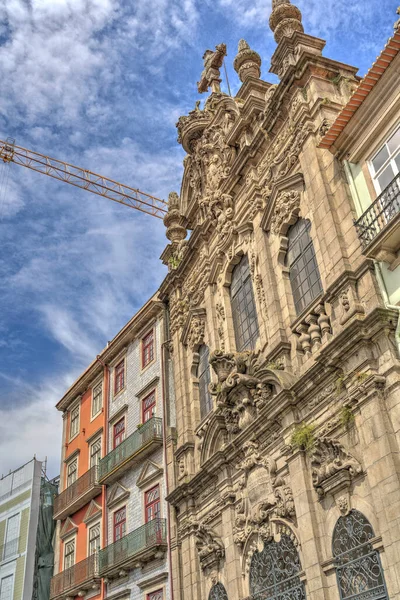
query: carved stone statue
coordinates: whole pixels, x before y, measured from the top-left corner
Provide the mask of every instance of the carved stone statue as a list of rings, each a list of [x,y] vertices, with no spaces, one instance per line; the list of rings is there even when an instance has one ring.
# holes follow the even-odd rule
[[[221,93],[220,84],[221,81],[220,76],[220,69],[223,63],[223,60],[226,55],[226,44],[218,44],[214,52],[211,50],[207,50],[203,56],[204,66],[200,81],[198,83],[198,93],[206,93],[210,87],[213,93]]]

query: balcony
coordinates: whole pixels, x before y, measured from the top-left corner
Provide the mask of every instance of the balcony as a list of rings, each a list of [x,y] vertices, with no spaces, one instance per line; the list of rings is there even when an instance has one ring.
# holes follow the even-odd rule
[[[101,493],[101,486],[98,482],[98,467],[94,466],[88,470],[85,474],[80,477],[56,497],[54,503],[53,518],[61,520],[72,514],[81,508],[91,500]]]
[[[162,419],[153,417],[145,423],[136,431],[128,437],[119,445],[99,461],[99,482],[109,484],[116,479],[136,462],[140,461],[162,444]]]
[[[80,596],[84,596],[89,590],[94,589],[99,585],[98,564],[98,554],[96,553],[54,576],[51,580],[50,587],[50,599]]]
[[[389,263],[390,269],[394,269],[399,263],[397,253],[400,248],[400,173],[394,179],[355,223],[358,235],[362,246],[363,254],[378,261],[384,261]]]
[[[154,519],[144,525],[128,534],[99,552],[99,572],[102,577],[111,578],[123,574],[128,570],[135,567],[140,566],[154,558],[163,556],[167,548],[166,519]]]

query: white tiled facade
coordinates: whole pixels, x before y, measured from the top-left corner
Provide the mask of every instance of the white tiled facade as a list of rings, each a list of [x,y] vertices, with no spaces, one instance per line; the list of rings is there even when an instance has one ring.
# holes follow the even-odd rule
[[[108,452],[113,450],[113,426],[125,415],[125,439],[136,431],[142,422],[142,399],[155,389],[156,398],[155,417],[163,418],[162,352],[163,332],[163,319],[161,315],[145,324],[135,338],[113,361],[110,371],[110,383],[108,425]],[[161,518],[167,519],[167,512],[164,456],[163,447],[158,447],[151,454],[146,456],[123,473],[117,481],[109,485],[107,491],[107,505],[110,499],[111,506],[107,506],[107,544],[113,543],[114,530],[113,525],[114,513],[122,507],[126,506],[126,535],[145,525],[145,492],[159,483],[160,488]],[[170,600],[168,576],[168,556],[166,551],[163,558],[156,558],[142,566],[133,568],[126,575],[108,582],[107,598],[129,598],[133,600],[145,600],[150,592],[163,589],[163,599]],[[142,339],[152,329],[154,334],[154,360],[147,366],[142,369]],[[123,390],[114,395],[114,369],[125,357],[125,384]]]

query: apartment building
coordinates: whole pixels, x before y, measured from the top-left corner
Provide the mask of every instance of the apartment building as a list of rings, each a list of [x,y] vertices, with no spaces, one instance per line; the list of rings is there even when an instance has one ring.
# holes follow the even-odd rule
[[[164,306],[155,298],[151,298],[107,346],[56,406],[64,411],[64,471],[63,490],[54,516],[61,520],[59,528],[59,573],[52,579],[53,599],[57,597],[117,598],[155,600],[169,600],[167,538],[167,517],[164,450],[164,403],[169,402],[165,387],[168,377],[165,373],[165,333]],[[61,500],[62,493],[66,495],[66,501]],[[70,476],[77,471],[76,478]],[[101,401],[98,395],[101,387]]]
[[[53,540],[52,511],[53,499],[57,489],[56,485],[46,480],[42,462],[34,459],[18,469],[1,478],[0,485],[0,600],[48,600],[50,577],[53,571]]]

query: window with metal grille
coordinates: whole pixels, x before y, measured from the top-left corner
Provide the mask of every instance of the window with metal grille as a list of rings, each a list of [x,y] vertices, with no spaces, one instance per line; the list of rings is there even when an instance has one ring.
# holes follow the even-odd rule
[[[400,127],[398,127],[394,133],[392,133],[388,139],[370,161],[370,171],[374,182],[375,188],[378,194],[384,191],[393,180],[400,172]]]
[[[90,467],[97,466],[101,458],[101,437],[98,437],[90,446]]]
[[[77,435],[79,431],[79,415],[80,409],[78,404],[71,412],[70,415],[70,439],[71,439]]]
[[[209,386],[211,379],[210,375],[209,354],[209,349],[207,345],[204,344],[199,347],[199,363],[197,369],[197,374],[199,389],[200,411],[202,420],[213,408],[212,398],[209,390]]]
[[[114,395],[118,394],[124,387],[125,383],[125,361],[124,359],[118,363],[114,369]]]
[[[154,591],[146,595],[146,600],[163,600],[163,591],[161,588],[160,590]]]
[[[150,490],[145,493],[145,517],[146,523],[156,518],[160,518],[161,513],[160,512],[160,489],[159,484]]]
[[[92,526],[89,530],[89,555],[93,554],[100,549],[100,523],[96,523],[98,524]]]
[[[120,445],[125,438],[125,417],[122,417],[118,422],[114,424],[113,433],[113,447],[115,448]]]
[[[154,389],[153,391],[142,400],[142,423],[144,423],[155,415],[156,405],[156,393]]]
[[[7,576],[2,578],[0,584],[0,600],[12,600],[13,592],[13,583],[14,575],[9,575]]]
[[[232,314],[237,351],[253,350],[259,335],[259,329],[249,263],[247,255],[244,255],[238,265],[233,269],[230,289]]]
[[[154,360],[154,333],[152,329],[147,335],[142,338],[142,368],[146,367],[149,364]]]
[[[65,543],[64,558],[64,570],[65,570],[73,566],[75,561],[75,539],[74,539]]]
[[[77,459],[72,460],[69,464],[68,462],[67,471],[67,487],[68,487],[74,483],[77,479],[78,465]]]
[[[100,413],[102,409],[103,404],[102,383],[100,383],[94,387],[92,391],[92,417],[94,417]]]
[[[384,575],[378,551],[374,550],[371,541],[375,536],[372,526],[363,514],[356,510],[352,510],[349,514],[339,518],[334,529],[332,544],[332,550],[336,569],[337,581],[341,600],[365,600],[388,600]]]
[[[301,566],[299,556],[296,548],[292,540],[286,534],[282,534],[279,542],[273,541],[265,543],[262,551],[257,551],[253,554],[250,565],[249,579],[251,600],[282,600],[283,598],[301,600],[306,600],[306,594],[304,584],[300,579]]]
[[[114,512],[114,542],[120,539],[125,535],[126,531],[126,506]]]
[[[213,585],[210,591],[208,598],[208,600],[228,600],[228,596],[225,588],[221,582],[217,582],[217,583]]]
[[[322,288],[318,266],[316,260],[313,243],[310,234],[311,222],[300,218],[289,230],[287,235],[288,239],[288,247],[286,259],[286,264],[289,269],[289,276],[296,312],[298,315],[316,298],[323,292]]]

